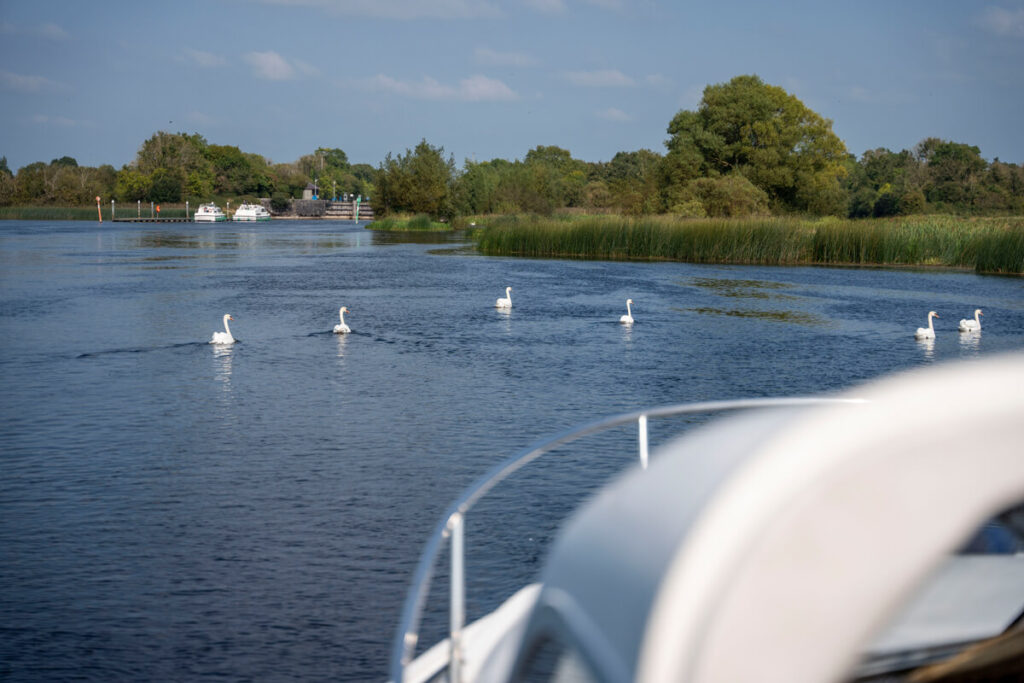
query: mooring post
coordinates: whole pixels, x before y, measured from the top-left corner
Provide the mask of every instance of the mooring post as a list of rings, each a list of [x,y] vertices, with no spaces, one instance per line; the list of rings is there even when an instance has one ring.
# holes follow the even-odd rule
[[[99,223],[102,223],[102,219],[101,206],[100,204],[101,198],[100,196],[96,196],[96,202],[98,214],[98,217]]]

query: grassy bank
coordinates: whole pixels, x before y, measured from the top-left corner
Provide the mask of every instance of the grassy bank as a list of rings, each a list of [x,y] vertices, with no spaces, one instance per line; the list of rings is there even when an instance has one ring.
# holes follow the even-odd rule
[[[946,216],[921,216],[856,221],[835,219],[813,220],[785,219],[716,220],[683,220],[666,217],[635,218],[613,217],[540,218],[509,216],[491,221],[477,236],[480,251],[492,255],[630,260],[672,260],[685,262],[780,265],[866,265],[936,266],[974,269],[979,272],[1024,274],[1024,218],[981,219],[972,220]]]
[[[366,229],[381,231],[410,231],[433,232],[449,231],[453,229],[451,224],[434,221],[427,215],[421,214],[414,216],[396,216],[379,219],[367,224]]]

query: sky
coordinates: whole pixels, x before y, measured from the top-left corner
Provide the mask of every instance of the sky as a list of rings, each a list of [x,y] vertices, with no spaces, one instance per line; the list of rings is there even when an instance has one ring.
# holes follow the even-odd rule
[[[1024,164],[1024,0],[861,0],[857,2],[726,0],[699,3],[686,0],[183,0],[169,1],[0,0],[0,153],[13,171],[32,162],[72,156],[82,165],[129,164],[144,141],[158,131],[198,133],[212,144],[233,145],[277,163],[294,161],[319,147],[342,148],[352,163],[380,164],[387,154],[403,154],[424,139],[457,160],[521,159],[538,145],[555,145],[588,162],[608,161],[618,152],[645,148],[664,154],[667,125],[678,111],[698,109],[704,87],[747,73],[786,90],[826,118],[852,154],[882,147],[898,152],[931,137],[978,146],[984,158]]]

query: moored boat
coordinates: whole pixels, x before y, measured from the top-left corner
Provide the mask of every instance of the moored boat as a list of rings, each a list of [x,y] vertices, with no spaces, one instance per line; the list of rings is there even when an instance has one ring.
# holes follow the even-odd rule
[[[226,221],[227,217],[221,209],[213,202],[199,205],[194,215],[194,222],[219,222]]]
[[[263,221],[267,221],[271,220],[271,215],[268,210],[261,205],[255,204],[243,203],[238,208],[233,215],[232,220],[244,222]]]
[[[426,546],[414,577],[392,651],[391,680],[397,683],[508,681],[827,681],[930,680],[1014,680],[1024,673],[1024,462],[1019,450],[1024,438],[1024,393],[1009,377],[1024,376],[1024,354],[918,370],[868,384],[843,397],[728,401],[650,409],[593,423],[539,443],[492,468],[451,505]],[[602,489],[563,526],[536,582],[522,587],[493,612],[470,624],[465,623],[464,527],[474,504],[504,478],[552,450],[581,438],[627,424],[638,426],[639,465]],[[443,543],[450,544],[449,637],[418,652],[419,624],[437,557]],[[647,419],[742,410],[666,441],[648,457]],[[960,398],[970,388],[972,402]]]

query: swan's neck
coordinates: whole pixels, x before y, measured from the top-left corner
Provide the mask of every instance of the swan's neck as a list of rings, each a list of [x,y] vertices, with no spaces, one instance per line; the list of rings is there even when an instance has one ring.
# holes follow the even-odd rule
[[[511,304],[511,288],[509,287],[507,288],[506,289],[506,297],[510,304]]]
[[[980,311],[976,310],[974,318],[975,322],[979,324],[980,327]]]
[[[630,317],[631,317],[631,310],[630,303],[631,302],[627,301],[627,316]]]
[[[343,326],[344,324],[344,312],[343,310],[339,310],[340,321]]]
[[[223,321],[224,326],[225,330],[228,336],[231,336],[231,332],[228,323],[228,316],[224,316]]]
[[[928,321],[929,325],[929,329],[933,331],[933,316],[929,314]]]

